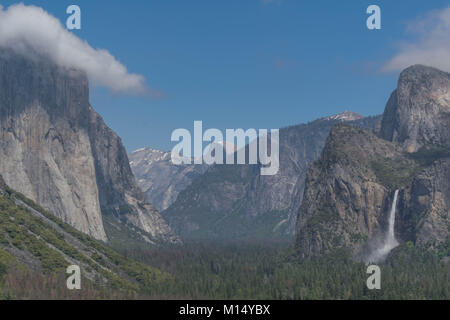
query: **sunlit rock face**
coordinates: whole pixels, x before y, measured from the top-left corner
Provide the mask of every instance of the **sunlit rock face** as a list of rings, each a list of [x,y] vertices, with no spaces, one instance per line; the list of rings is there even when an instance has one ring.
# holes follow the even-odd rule
[[[378,137],[373,133],[368,131],[343,125],[333,128],[328,138],[321,158],[310,166],[308,170],[304,195],[302,204],[299,210],[296,231],[296,245],[301,257],[308,257],[319,254],[327,253],[336,248],[347,248],[355,255],[362,255],[363,251],[369,240],[378,237],[382,240],[388,224],[389,211],[397,185],[391,185],[381,172],[395,162],[399,167],[394,183],[406,180],[411,172],[409,168],[414,168],[414,161],[404,158],[401,147]]]
[[[450,74],[430,67],[416,65],[406,69],[401,73],[398,83],[398,88],[392,94],[386,107],[383,118],[380,134],[384,139],[395,142],[402,145],[409,152],[413,152],[418,151],[421,147],[429,144],[450,147],[450,132],[448,129],[450,125]]]
[[[119,137],[105,125],[102,119],[92,108],[89,103],[89,89],[87,76],[81,71],[59,67],[42,57],[35,55],[26,57],[11,51],[0,49],[0,173],[12,188],[22,193],[79,230],[100,240],[107,241],[102,218],[104,214],[110,214],[119,220],[128,222],[158,238],[169,240],[176,239],[157,211],[150,204],[145,204],[144,197],[135,181],[128,163],[127,155]]]

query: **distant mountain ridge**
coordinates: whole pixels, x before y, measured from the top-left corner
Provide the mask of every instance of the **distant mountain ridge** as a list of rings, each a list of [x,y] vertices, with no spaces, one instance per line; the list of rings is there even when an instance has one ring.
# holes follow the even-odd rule
[[[215,165],[195,173],[192,178],[185,180],[186,184],[180,189],[177,197],[172,193],[172,204],[162,213],[171,226],[182,238],[231,239],[293,237],[297,213],[303,192],[306,169],[311,162],[319,158],[327,136],[333,125],[349,120],[352,125],[365,128],[373,129],[382,117],[372,117],[364,118],[356,113],[345,112],[333,117],[324,118],[305,124],[280,129],[280,172],[274,176],[260,176],[259,165]],[[137,163],[130,154],[137,179],[145,191],[145,184],[157,183],[147,180],[137,167]],[[155,174],[146,176],[156,181],[156,177],[169,181],[173,178]],[[147,172],[161,172],[157,166]],[[171,174],[177,174],[180,169],[172,168]],[[194,167],[189,167],[188,172],[192,172]]]
[[[360,120],[364,118],[364,117],[357,113],[349,111],[345,111],[343,112],[329,117],[323,118],[326,120],[332,120],[351,121]]]
[[[149,148],[141,148],[129,154],[130,166],[136,178],[139,185],[144,192],[148,201],[155,205],[156,208],[161,211],[167,209],[176,199],[179,193],[192,183],[194,179],[205,172],[209,166],[207,165],[173,165],[171,162],[171,153]]]

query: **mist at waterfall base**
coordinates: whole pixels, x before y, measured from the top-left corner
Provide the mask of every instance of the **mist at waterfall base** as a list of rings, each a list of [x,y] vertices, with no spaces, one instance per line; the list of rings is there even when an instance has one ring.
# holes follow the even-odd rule
[[[399,190],[396,190],[395,192],[393,201],[389,216],[388,227],[385,237],[380,245],[373,250],[366,260],[366,263],[376,263],[384,261],[390,252],[399,245],[399,244],[395,237],[395,221],[397,202],[398,198]]]

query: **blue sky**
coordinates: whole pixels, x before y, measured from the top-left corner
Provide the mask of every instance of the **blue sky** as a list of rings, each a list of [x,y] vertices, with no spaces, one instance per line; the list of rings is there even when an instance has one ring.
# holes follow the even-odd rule
[[[24,1],[24,3],[38,5],[65,23],[67,5],[78,4],[82,11],[82,30],[74,32],[93,47],[106,49],[132,72],[143,75],[151,88],[165,93],[162,98],[113,94],[107,88],[95,87],[91,89],[91,103],[110,127],[119,134],[129,152],[144,146],[170,150],[173,144],[170,140],[171,132],[177,128],[192,129],[194,120],[202,120],[205,128],[277,128],[309,121],[350,109],[363,115],[373,115],[382,113],[388,97],[396,85],[398,72],[380,72],[381,67],[396,54],[400,42],[410,40],[414,36],[407,32],[408,23],[424,16],[430,10],[448,8],[448,1],[416,1],[412,0],[380,1],[296,1],[292,0],[162,1],[70,1]],[[372,4],[380,5],[382,12],[382,30],[371,31],[366,28],[366,8]],[[15,1],[1,1],[5,8]]]

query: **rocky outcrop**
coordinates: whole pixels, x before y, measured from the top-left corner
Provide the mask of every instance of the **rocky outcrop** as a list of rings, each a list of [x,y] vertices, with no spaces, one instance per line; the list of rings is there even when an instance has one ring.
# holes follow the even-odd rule
[[[437,249],[449,242],[450,219],[449,215],[450,201],[450,152],[444,157],[435,157],[436,161],[431,165],[418,172],[409,186],[402,192],[398,208],[399,215],[397,220],[398,224],[397,229],[398,236],[404,241],[412,241],[422,248],[431,249]]]
[[[26,57],[11,51],[1,49],[0,55],[0,172],[8,185],[39,204],[79,230],[103,241],[107,240],[102,221],[102,214],[112,214],[118,219],[132,224],[159,239],[171,240],[176,239],[157,211],[151,205],[144,203],[144,197],[137,185],[130,169],[127,156],[120,140],[115,133],[106,126],[101,118],[90,106],[88,80],[85,74],[81,71],[62,68],[55,65],[45,58],[37,55]]]
[[[302,258],[329,252],[337,248],[348,248],[356,256],[364,259],[380,242],[380,238],[387,230],[388,216],[395,191],[400,189],[394,230],[398,242],[412,241],[419,247],[429,249],[448,250],[450,225],[447,212],[450,204],[450,178],[449,113],[450,102],[449,97],[450,79],[448,74],[435,69],[422,66],[412,66],[401,73],[397,90],[392,94],[386,107],[378,137],[374,133],[345,126],[337,126],[332,130],[320,159],[309,167],[302,206],[299,210],[296,231],[296,246]]]
[[[171,161],[171,153],[149,148],[141,148],[129,154],[130,165],[139,185],[144,192],[147,200],[154,205],[160,211],[164,210],[174,203],[178,196],[178,194],[191,184],[193,180],[204,173],[208,169],[209,165],[173,165]]]
[[[414,152],[419,150],[423,146],[430,145],[439,145],[445,147],[450,148],[450,132],[448,129],[450,125],[450,74],[430,67],[416,65],[406,69],[401,73],[398,83],[398,88],[392,94],[389,100],[384,113],[380,134],[384,139],[395,142],[402,145],[409,152]]]
[[[306,181],[306,187],[302,205],[299,210],[296,237],[296,244],[301,257],[307,257],[317,254],[326,253],[335,248],[348,248],[356,255],[363,254],[369,239],[375,239],[380,231],[385,229],[388,218],[389,209],[395,189],[399,189],[409,182],[417,166],[414,161],[404,157],[402,148],[390,142],[379,138],[371,132],[342,125],[334,127],[329,136],[321,158],[309,168]]]
[[[331,127],[337,123],[346,122],[366,128],[373,128],[380,119],[380,117],[364,118],[354,113],[346,112],[332,117],[320,119],[310,123],[280,129],[280,170],[275,176],[261,176],[259,165],[220,165],[212,166],[207,172],[196,179],[184,190],[179,194],[177,200],[166,210],[162,212],[171,227],[181,236],[186,238],[229,239],[293,237],[297,215],[302,198],[307,167],[310,163],[319,158]]]
[[[138,186],[130,167],[128,157],[125,149],[119,137],[109,128],[104,123],[101,117],[90,107],[90,120],[89,129],[92,153],[94,159],[97,185],[98,186],[100,207],[103,214],[107,214],[124,222],[130,223],[149,234],[154,239],[169,242],[178,242],[178,238],[173,234],[170,228],[153,205],[146,201],[144,194]]]

